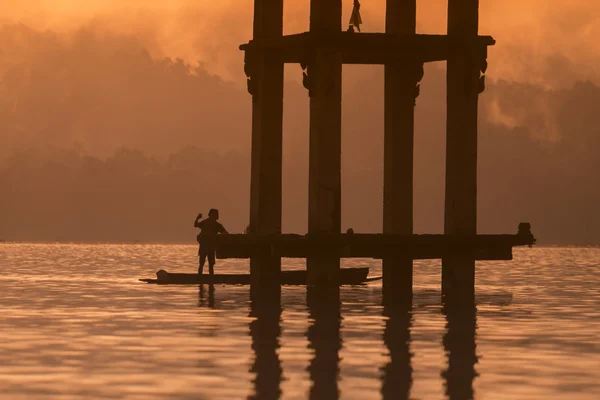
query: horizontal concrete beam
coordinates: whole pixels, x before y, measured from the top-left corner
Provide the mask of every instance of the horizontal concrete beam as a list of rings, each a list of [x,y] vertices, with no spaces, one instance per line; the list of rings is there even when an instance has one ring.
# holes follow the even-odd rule
[[[346,32],[326,33],[307,32],[298,34],[267,38],[253,40],[240,46],[241,50],[249,52],[256,50],[262,50],[279,55],[283,63],[309,63],[316,48],[328,48],[341,52],[343,64],[372,64],[383,65],[388,63],[406,61],[414,61],[422,63],[447,60],[453,49],[466,48],[473,48],[479,51],[486,51],[487,47],[495,44],[495,40],[490,36],[478,36],[473,38],[453,37],[445,35],[405,34],[375,33],[352,33]]]
[[[478,235],[470,236],[424,235],[366,234],[326,234],[301,236],[289,234],[279,235],[251,235],[233,234],[218,237],[217,254],[218,258],[248,258],[259,254],[291,258],[303,258],[326,251],[331,253],[332,249],[342,258],[379,258],[390,255],[408,255],[414,259],[436,259],[455,254],[471,256],[479,260],[512,260],[512,247],[530,245],[536,242],[533,236],[528,234],[506,235]]]

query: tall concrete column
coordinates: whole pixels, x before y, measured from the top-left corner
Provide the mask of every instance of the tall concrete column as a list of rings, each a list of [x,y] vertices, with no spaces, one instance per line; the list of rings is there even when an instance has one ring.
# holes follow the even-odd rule
[[[284,65],[278,55],[254,50],[246,58],[246,71],[249,76],[248,88],[253,97],[252,116],[251,186],[250,213],[250,233],[261,235],[281,234],[282,204],[282,131],[283,109],[283,83]],[[283,0],[255,0],[254,39],[259,40],[283,35]],[[279,284],[279,276],[281,268],[280,259],[270,254],[264,254],[251,258],[251,276],[253,284],[265,281]]]
[[[385,98],[384,121],[384,174],[383,233],[412,235],[413,231],[413,171],[414,137],[414,108],[418,82],[422,74],[422,64],[405,61],[385,65],[385,78],[384,82]],[[412,256],[408,255],[383,258],[383,275],[384,297],[391,293],[407,299],[412,298]],[[386,34],[416,34],[416,0],[386,0]]]
[[[341,229],[341,105],[342,63],[341,54],[325,44],[315,50],[308,67],[308,81],[310,97],[309,190],[309,220],[308,229],[310,235],[329,234],[339,234]],[[326,35],[341,33],[341,24],[342,4],[341,0],[311,0],[311,10],[310,29],[313,33]],[[307,260],[308,277],[310,285],[337,285],[340,265],[339,253],[324,247],[318,253],[310,255]]]
[[[475,42],[478,32],[479,0],[448,0],[448,34],[453,42],[461,43],[450,52],[447,64],[447,139],[445,205],[445,217],[444,232],[448,235],[476,235],[477,191],[477,123],[480,68],[478,63]],[[457,254],[443,258],[442,277],[442,293],[457,292],[468,297],[474,295],[475,263],[472,256]]]

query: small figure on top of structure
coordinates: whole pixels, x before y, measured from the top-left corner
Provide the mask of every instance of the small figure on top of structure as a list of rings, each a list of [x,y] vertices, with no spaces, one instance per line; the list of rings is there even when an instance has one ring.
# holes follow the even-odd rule
[[[349,22],[349,27],[347,31],[348,32],[355,32],[354,27],[359,33],[360,31],[360,26],[362,23],[362,19],[360,13],[360,4],[358,0],[354,0],[354,4],[352,13]]]

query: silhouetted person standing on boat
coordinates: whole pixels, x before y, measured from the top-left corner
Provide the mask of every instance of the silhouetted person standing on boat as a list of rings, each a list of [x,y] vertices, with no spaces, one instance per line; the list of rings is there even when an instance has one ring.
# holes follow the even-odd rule
[[[203,214],[198,214],[193,227],[201,228],[197,238],[199,245],[199,265],[198,274],[202,275],[205,262],[207,257],[209,264],[209,274],[214,275],[215,255],[215,239],[218,234],[226,234],[228,233],[224,227],[218,222],[219,217],[219,213],[217,209],[210,209],[207,219],[201,220]]]

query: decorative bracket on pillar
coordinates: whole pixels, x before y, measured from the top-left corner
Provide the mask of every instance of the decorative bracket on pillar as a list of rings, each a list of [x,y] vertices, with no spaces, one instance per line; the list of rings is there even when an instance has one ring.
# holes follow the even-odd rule
[[[329,76],[331,71],[325,71],[321,68],[326,67],[332,68],[330,67],[332,66],[326,63],[321,65],[315,73],[315,60],[316,56],[314,52],[309,52],[301,58],[300,67],[301,65],[303,77],[302,81],[303,85],[308,91],[310,97],[314,97],[317,90],[323,90],[323,94],[327,96],[331,94],[335,87],[334,81],[326,81],[324,86],[321,82],[317,83],[317,80]],[[322,77],[318,75],[323,74]]]
[[[308,90],[309,97],[313,97],[315,94],[315,90],[317,90],[315,86],[315,74],[314,69],[310,68],[314,63],[314,55],[306,55],[301,61],[300,65],[303,71],[303,78],[302,82],[304,87]],[[334,87],[334,83],[329,81],[325,87],[325,94],[329,95],[332,91]]]
[[[256,81],[255,77],[257,72],[255,67],[257,66],[255,53],[251,50],[245,50],[244,63],[244,71],[247,78],[247,89],[249,93],[255,98],[257,93]]]
[[[483,49],[482,53],[478,59],[478,68],[479,74],[478,89],[478,93],[480,94],[484,92],[485,88],[485,74],[487,70],[488,66],[487,57],[487,47]]]
[[[412,78],[415,85],[414,90],[414,96],[415,100],[414,104],[416,107],[416,100],[417,98],[420,94],[420,83],[424,76],[424,64],[422,63],[417,63],[412,65],[412,74],[411,78]]]
[[[474,48],[468,53],[470,58],[467,62],[469,67],[465,69],[465,87],[466,93],[470,95],[474,90],[475,86],[477,90],[477,94],[483,93],[485,89],[485,74],[488,68],[487,55],[487,47],[480,48]],[[475,77],[473,74],[476,74],[477,82],[474,81]]]
[[[302,81],[304,88],[308,90],[309,94],[309,97],[312,97],[313,91],[313,87],[312,76],[309,76],[308,67],[309,63],[306,59],[300,63],[303,72],[302,73],[303,77]]]

